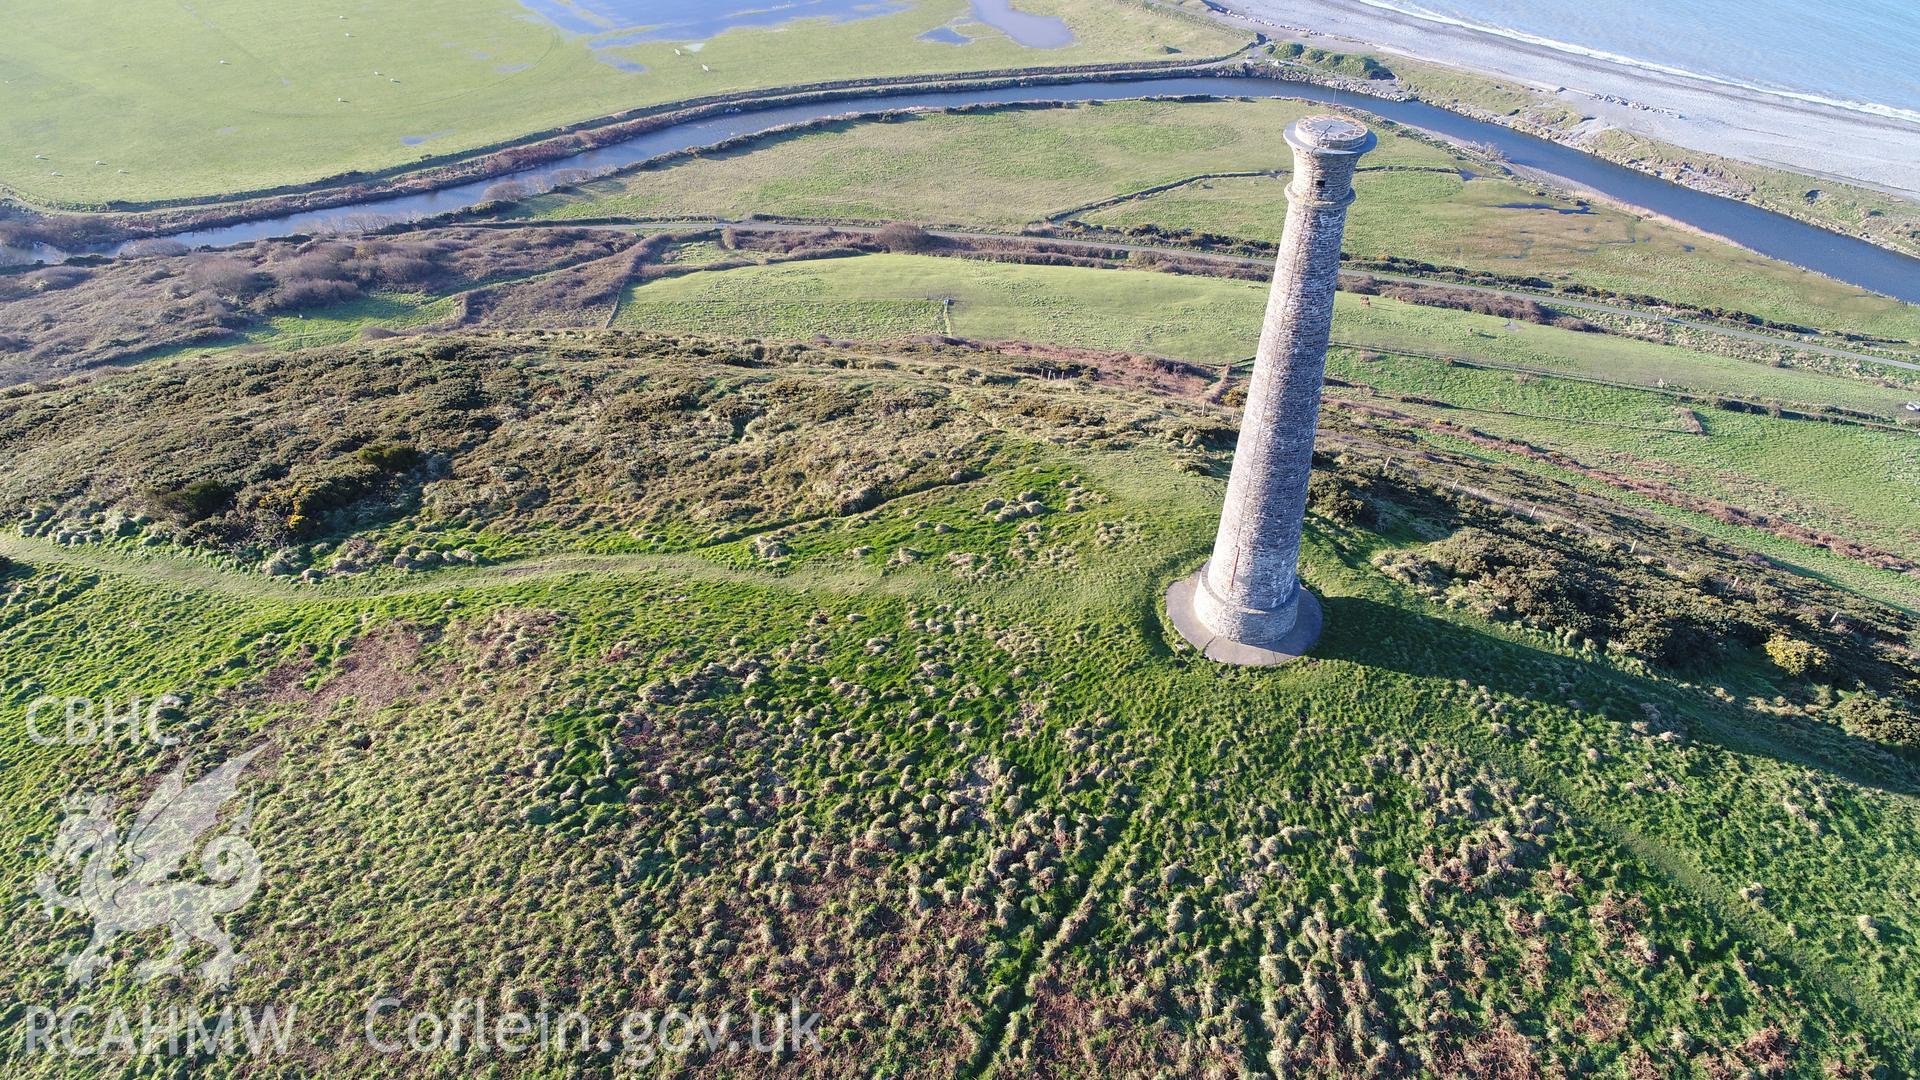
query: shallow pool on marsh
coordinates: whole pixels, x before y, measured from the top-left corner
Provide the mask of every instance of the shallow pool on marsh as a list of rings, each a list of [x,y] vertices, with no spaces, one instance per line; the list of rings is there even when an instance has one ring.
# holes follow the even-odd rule
[[[772,3],[738,0],[716,4],[711,0],[579,0],[569,3],[562,0],[519,0],[520,4],[550,24],[570,33],[593,34],[632,29],[619,43],[701,40],[737,27],[770,27],[805,18],[831,18],[842,22],[905,11],[910,5],[896,0],[778,0]]]
[[[595,35],[628,30],[617,38],[600,41],[600,47],[655,41],[698,41],[738,27],[772,27],[805,18],[826,18],[844,22],[907,11],[911,4],[897,0],[781,0],[771,3],[737,0],[717,5],[707,0],[519,0],[520,4],[541,19],[568,33]],[[1016,10],[1011,0],[971,0],[971,18],[1003,32],[1020,45],[1044,50],[1072,45],[1076,37],[1063,19]],[[948,27],[945,34],[930,30],[928,39],[962,45],[969,39]]]
[[[975,18],[1003,32],[1019,44],[1027,47],[1045,49],[1061,48],[1072,44],[1075,39],[1071,28],[1062,20],[1053,16],[1037,15],[1016,10],[1010,0],[972,0],[972,13]]]
[[[971,43],[972,39],[960,33],[951,26],[943,25],[927,31],[919,36],[919,40],[929,41],[954,45],[965,45]]]

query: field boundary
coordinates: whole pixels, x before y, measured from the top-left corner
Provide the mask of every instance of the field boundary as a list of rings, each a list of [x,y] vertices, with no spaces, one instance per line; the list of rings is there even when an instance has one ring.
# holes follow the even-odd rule
[[[1100,211],[1128,202],[1148,198],[1199,182],[1218,179],[1277,178],[1291,174],[1290,167],[1279,167],[1268,170],[1249,170],[1196,174],[1048,214],[1042,220],[1049,223],[1061,223],[1081,214]],[[1436,166],[1402,165],[1359,166],[1355,171],[1359,173],[1376,172],[1426,172],[1459,175],[1460,170]]]
[[[1526,365],[1337,340],[1332,340],[1330,346],[1431,361],[1457,367],[1510,372],[1583,383],[1615,389],[1648,393],[1718,409],[1722,401],[1746,406],[1745,411],[1765,412],[1778,407],[1775,403],[1722,395],[1705,394],[1686,389],[1638,384]],[[1913,429],[1896,423],[1881,422],[1853,416],[1801,412],[1782,408],[1777,418],[1852,425],[1903,434],[1914,434]],[[1557,417],[1540,417],[1589,424],[1607,424],[1603,421],[1583,421]],[[1815,403],[1796,402],[1807,406]]]

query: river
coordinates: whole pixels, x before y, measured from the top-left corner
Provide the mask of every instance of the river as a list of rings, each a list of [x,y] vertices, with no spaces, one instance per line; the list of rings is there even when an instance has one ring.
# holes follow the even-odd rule
[[[1551,174],[1614,199],[1725,238],[1760,253],[1865,289],[1920,304],[1920,260],[1741,202],[1696,191],[1546,140],[1420,102],[1387,100],[1313,84],[1236,77],[1204,76],[1155,79],[1096,79],[1047,85],[931,92],[910,91],[846,100],[772,107],[699,119],[646,133],[626,141],[525,170],[428,192],[383,198],[176,234],[173,238],[192,246],[222,246],[276,236],[337,230],[374,217],[396,221],[417,219],[477,205],[493,185],[510,180],[545,188],[555,174],[577,170],[599,172],[627,166],[670,152],[698,147],[775,128],[847,113],[1032,101],[1096,101],[1168,95],[1197,95],[1299,98],[1347,106],[1452,138],[1495,147],[1512,165]],[[1274,147],[1275,165],[1285,164],[1284,147]]]

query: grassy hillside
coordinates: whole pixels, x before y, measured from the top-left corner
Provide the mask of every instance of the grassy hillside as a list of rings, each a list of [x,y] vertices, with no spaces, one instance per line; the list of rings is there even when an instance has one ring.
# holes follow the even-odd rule
[[[1911,434],[1884,426],[1901,418],[1912,389],[1796,367],[1775,367],[1696,349],[1401,302],[1388,297],[1341,294],[1332,395],[1495,439],[1478,450],[1580,480],[1540,456],[1548,453],[1608,474],[1601,483],[1617,491],[1650,484],[1661,512],[1751,543],[1787,542],[1767,550],[1872,593],[1920,604],[1920,589],[1900,569],[1920,551],[1920,458]],[[270,314],[222,340],[221,350],[290,349],[437,325],[589,326],[786,339],[892,341],[943,336],[1135,353],[1167,358],[1169,371],[1197,362],[1208,380],[1247,358],[1264,299],[1259,283],[1161,273],[1003,264],[927,256],[878,255],[755,265],[624,284],[634,257],[652,251],[649,273],[679,268],[674,250],[611,232],[518,236],[476,230],[459,259],[413,280],[452,279],[452,292],[404,293],[385,287],[333,305],[283,310],[275,298],[313,283],[301,276],[317,263],[346,275],[320,284],[353,284],[357,267],[417,266],[448,239],[268,251],[258,306]],[[145,354],[144,361],[197,364],[207,346],[187,345]],[[132,279],[108,274],[69,291],[116,297]],[[757,257],[708,244],[691,250],[692,261]],[[159,278],[135,264],[133,279],[199,281],[191,266],[181,278]],[[579,260],[571,270],[535,270],[548,258]],[[1712,519],[1731,508],[1747,514],[1738,525]],[[168,332],[193,325],[169,317]]]
[[[826,125],[491,207],[507,218],[85,260],[0,274],[0,1076],[137,1078],[1066,1077],[1843,1080],[1920,1074],[1920,437],[1912,372],[1679,322],[1441,283],[1520,277],[1920,341],[1920,312],[1655,221],[1551,193],[1393,127],[1360,175],[1347,251],[1434,279],[1343,279],[1299,568],[1327,616],[1310,656],[1273,670],[1210,664],[1169,627],[1162,596],[1209,553],[1267,291],[1263,267],[1174,248],[1260,255],[1281,233],[1285,125],[1311,107],[1268,99],[1020,107]],[[49,204],[199,197],[395,166],[638,105],[817,79],[1216,54],[1239,42],[1190,0],[1016,0],[1018,13],[1066,20],[1074,45],[1032,50],[983,24],[971,0],[831,1],[843,14],[647,43],[630,20],[721,6],[592,0],[322,6],[209,0],[168,7],[34,0],[0,18],[0,183]],[[278,1014],[285,1042],[265,1055],[165,1046],[185,1010]],[[883,230],[615,223],[755,215],[895,222]],[[247,763],[216,830],[175,785],[220,776],[220,762]],[[1552,124],[1536,97],[1471,82],[1459,94]],[[909,220],[1007,232],[1046,221],[1045,238],[934,236]],[[514,1050],[498,1025],[511,1012],[534,1015],[540,1046]],[[231,984],[201,978],[220,957],[213,923],[235,937]],[[772,1054],[765,1035],[814,1015]]]
[[[354,171],[386,169],[648,104],[726,92],[847,78],[1169,57],[1171,50],[1206,56],[1232,51],[1242,39],[1215,27],[1128,0],[1031,0],[1021,10],[1065,19],[1077,38],[1065,49],[1029,49],[977,21],[966,20],[967,0],[915,0],[851,22],[814,17],[772,27],[739,26],[685,49],[685,41],[630,42],[637,29],[610,16],[574,13],[558,26],[512,0],[318,6],[281,0],[208,0],[189,6],[33,0],[0,11],[0,143],[10,150],[0,164],[0,182],[35,203],[72,207],[220,195],[309,182]],[[962,46],[922,40],[919,35],[951,22],[971,41]]]
[[[1821,374],[1768,367],[1676,347],[1342,293],[1336,302],[1338,339],[1354,348],[1337,351],[1328,368],[1336,377],[1441,405],[1414,407],[1422,414],[1457,417],[1481,430],[1658,478],[1679,487],[1910,554],[1920,550],[1920,444],[1911,433],[1725,412],[1707,406],[1705,428],[1696,432],[1693,409],[1671,395],[1682,390],[1710,396],[1778,395],[1785,401],[1846,403],[1896,417],[1908,393]],[[1140,352],[1218,364],[1249,358],[1266,295],[1260,283],[1068,267],[1010,266],[911,255],[877,255],[692,274],[635,287],[620,308],[618,324],[635,328],[791,338],[885,339],[940,332],[991,341],[1028,341]]]
[[[370,240],[272,244],[242,253],[140,260],[97,270],[51,269],[18,278],[2,331],[18,330],[22,349],[3,374],[16,381],[100,363],[191,359],[214,348],[284,350],[438,326],[599,326],[782,339],[893,341],[939,335],[1146,354],[1203,366],[1208,378],[1249,357],[1264,298],[1260,283],[1182,275],[890,254],[753,264],[779,250],[730,249],[703,242],[682,253],[664,236],[647,239],[611,230],[472,230]],[[1764,364],[1700,349],[1414,304],[1384,296],[1340,295],[1334,394],[1359,402],[1382,396],[1403,412],[1510,442],[1486,450],[1529,458],[1548,451],[1610,474],[1615,488],[1643,481],[1659,487],[1672,513],[1735,508],[1763,516],[1749,521],[1837,579],[1915,603],[1920,593],[1899,571],[1920,549],[1920,464],[1912,434],[1890,429],[1915,391],[1900,382]],[[737,268],[683,272],[718,258]]]
[[[1305,102],[1264,99],[1214,102],[1117,102],[1070,107],[929,115],[892,122],[853,123],[803,135],[771,138],[734,150],[613,177],[530,200],[522,212],[541,217],[742,217],[754,213],[831,219],[894,220],[1009,228],[1068,212],[1090,223],[1120,229],[1150,226],[1267,242],[1277,241],[1285,210],[1283,177],[1213,175],[1283,170],[1289,165],[1281,133],[1291,120],[1325,107]],[[1652,219],[1556,196],[1493,172],[1488,164],[1442,150],[1376,123],[1384,138],[1362,167],[1345,249],[1356,257],[1392,256],[1657,296],[1677,302],[1739,310],[1782,321],[1920,339],[1919,310]],[[1172,190],[1098,204],[1190,179]]]
[[[1330,413],[1304,576],[1326,599],[1330,628],[1313,661],[1276,671],[1228,670],[1197,660],[1160,624],[1159,592],[1203,555],[1222,488],[1228,411],[1200,402],[1207,382],[1106,362],[1072,380],[1024,374],[1033,357],[939,347],[879,352],[716,344],[624,334],[526,332],[157,365],[6,401],[2,504],[39,508],[11,540],[0,649],[8,722],[0,883],[19,913],[0,970],[23,999],[131,1006],[192,1001],[195,982],[138,983],[124,962],[88,988],[65,988],[57,958],[85,934],[85,920],[27,910],[64,789],[111,792],[124,810],[163,767],[267,747],[245,784],[267,885],[239,923],[249,960],[225,1000],[298,1006],[300,1067],[339,1076],[389,1075],[396,1065],[356,1041],[367,997],[390,993],[407,1014],[478,994],[576,1007],[609,1025],[626,1009],[802,1007],[821,1012],[822,1051],[781,1061],[695,1046],[626,1069],[929,1075],[1277,1069],[1460,1076],[1604,1073],[1855,1075],[1913,1064],[1915,764],[1877,736],[1859,735],[1848,700],[1900,692],[1910,620],[1569,490],[1434,448],[1416,471],[1398,466],[1410,428]],[[180,693],[179,748],[161,753],[36,746],[14,724],[36,694],[153,695]],[[1578,625],[1509,591],[1512,559],[1596,591]],[[1828,650],[1819,673],[1789,676],[1753,643],[1773,632]],[[495,1058],[493,1076],[548,1076],[623,1059],[586,1054]],[[1717,619],[1739,628],[1713,656],[1669,647]],[[1538,523],[1500,503],[1545,493],[1566,515]],[[70,1060],[16,1055],[10,1075],[65,1076]],[[201,481],[224,494],[201,502],[167,497]],[[241,1075],[231,1059],[202,1061],[199,1075]]]

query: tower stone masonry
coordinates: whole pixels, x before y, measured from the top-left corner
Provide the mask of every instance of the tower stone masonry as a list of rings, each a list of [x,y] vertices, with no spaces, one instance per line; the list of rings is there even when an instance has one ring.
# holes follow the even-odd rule
[[[1177,630],[1208,657],[1226,663],[1272,666],[1299,657],[1317,641],[1321,627],[1320,602],[1299,584],[1297,572],[1308,486],[1347,208],[1353,202],[1352,177],[1359,157],[1375,146],[1375,136],[1363,125],[1336,115],[1300,119],[1284,133],[1294,152],[1293,177],[1286,190],[1289,206],[1219,527],[1210,559],[1197,573],[1174,584],[1167,593],[1168,613]]]

